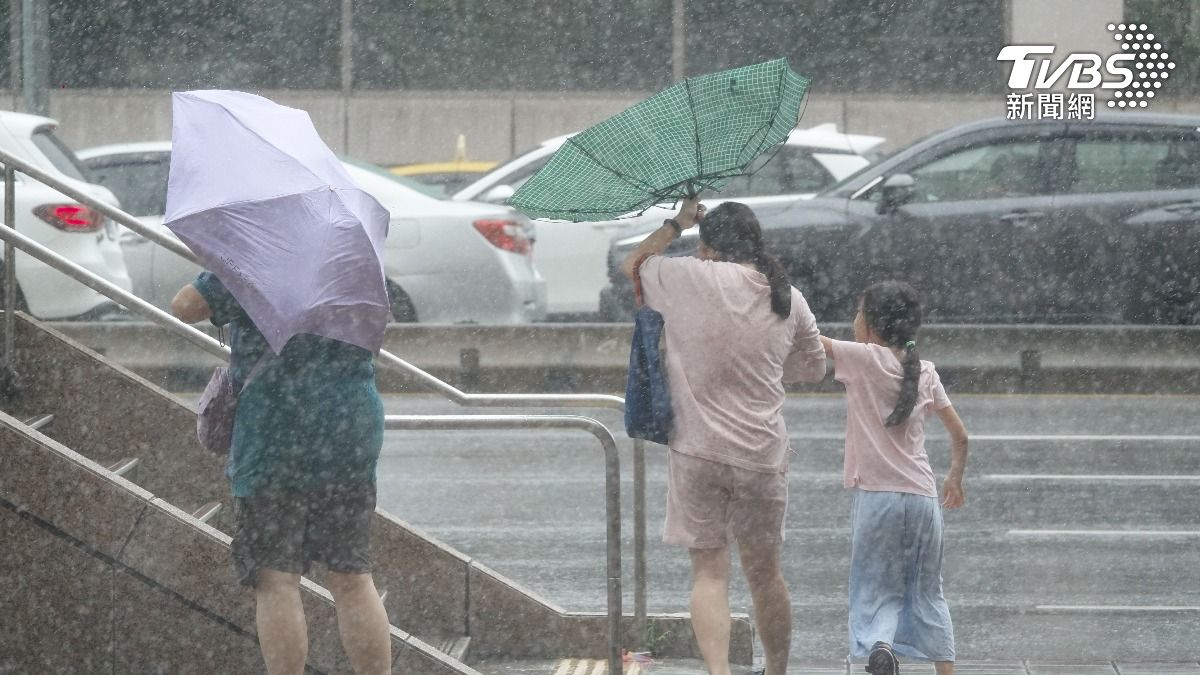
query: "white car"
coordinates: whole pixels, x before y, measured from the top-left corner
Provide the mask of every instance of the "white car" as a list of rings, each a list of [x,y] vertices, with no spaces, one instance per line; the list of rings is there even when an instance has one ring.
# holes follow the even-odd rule
[[[108,218],[53,189],[18,172],[15,187],[15,229],[78,265],[125,290],[130,290],[131,284],[117,239],[117,229]],[[87,182],[86,171],[74,154],[54,133],[57,122],[49,118],[0,110],[0,148],[27,161],[59,180],[91,197],[116,205],[116,199],[107,188]],[[120,314],[119,308],[106,297],[47,265],[16,251],[16,276],[19,307],[42,319],[91,319]],[[3,259],[0,255],[0,290],[4,285]],[[4,195],[0,190],[0,206]]]
[[[751,206],[792,201],[809,197],[868,165],[885,138],[840,133],[832,123],[806,129],[795,129],[775,155],[753,175],[734,178],[718,193],[711,194],[705,202],[710,209],[722,200],[735,199]],[[547,312],[556,318],[592,319],[598,311],[600,292],[608,283],[606,258],[612,239],[640,229],[648,222],[660,222],[674,213],[673,209],[668,206],[652,208],[641,214],[615,220],[590,223],[576,223],[561,221],[538,221],[535,262],[547,281]],[[554,152],[566,142],[568,135],[553,138],[507,162],[455,194],[452,199],[505,203],[520,186],[549,161]]]
[[[401,322],[511,324],[539,321],[545,317],[545,283],[532,263],[533,225],[526,217],[505,206],[439,200],[408,186],[403,179],[371,164],[342,160],[352,179],[392,213],[385,249],[385,265],[394,320]],[[165,235],[175,237],[163,224],[171,146],[168,141],[104,146],[81,151],[78,155],[97,180],[120,195],[129,212]],[[121,238],[135,293],[160,307],[167,307],[176,290],[193,279],[199,268],[137,234],[126,230]]]

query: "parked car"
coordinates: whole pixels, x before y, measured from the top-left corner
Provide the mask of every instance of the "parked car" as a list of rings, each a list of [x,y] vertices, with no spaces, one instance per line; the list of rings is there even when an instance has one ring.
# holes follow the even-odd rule
[[[813,199],[787,208],[757,209],[770,247],[786,261],[793,283],[803,291],[819,320],[850,321],[856,295],[868,282],[888,278],[906,279],[922,292],[927,321],[947,323],[1119,323],[1196,324],[1200,316],[1200,116],[1122,113],[1084,121],[1021,121],[1000,119],[964,124],[926,138],[847,179]],[[609,256],[610,284],[604,291],[605,316],[613,320],[631,317],[632,291],[617,266],[641,239],[632,236],[615,242]],[[696,235],[675,241],[667,252],[673,256],[694,254]]]
[[[130,281],[117,240],[117,231],[112,222],[98,212],[55,190],[17,172],[15,189],[15,229],[89,271],[126,290],[130,290]],[[119,316],[122,312],[118,306],[99,293],[70,278],[61,272],[18,251],[15,268],[19,307],[40,319],[79,320]],[[0,148],[27,161],[61,181],[89,196],[115,205],[118,201],[107,188],[87,182],[85,171],[72,151],[55,134],[57,122],[48,118],[0,110]],[[3,260],[0,256],[0,299],[4,283]]]
[[[389,168],[392,173],[408,178],[430,189],[424,191],[438,198],[446,198],[483,176],[496,167],[498,163],[494,161],[478,161],[465,160],[458,161],[396,165]]]
[[[612,238],[637,230],[649,223],[659,223],[672,212],[669,207],[654,207],[641,214],[610,221],[591,223],[574,223],[559,221],[538,221],[538,248],[535,261],[547,281],[548,313],[575,319],[595,319],[599,308],[598,297],[607,282],[605,259]],[[754,206],[776,203],[789,203],[808,197],[867,165],[884,138],[838,133],[835,125],[827,124],[807,129],[795,130],[776,155],[754,174],[734,179],[719,192],[719,199],[736,198]],[[571,136],[562,136],[545,141],[533,149],[513,159],[457,193],[454,198],[503,203],[527,180],[551,159],[552,154]]]
[[[353,180],[364,190],[376,197],[392,216],[385,251],[385,265],[394,320],[403,322],[512,324],[539,321],[545,314],[545,284],[532,262],[533,224],[521,214],[502,206],[441,200],[428,196],[380,167],[344,158],[343,163]],[[123,197],[131,214],[168,236],[175,236],[162,225],[171,147],[169,141],[96,147],[78,153],[96,179]],[[167,307],[175,292],[194,277],[198,268],[128,229],[121,237],[136,294],[161,307]]]

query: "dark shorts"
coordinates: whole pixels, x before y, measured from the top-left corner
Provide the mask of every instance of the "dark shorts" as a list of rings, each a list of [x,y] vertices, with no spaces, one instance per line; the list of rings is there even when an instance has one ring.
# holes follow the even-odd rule
[[[370,528],[376,504],[376,486],[374,481],[258,493],[246,498],[235,498],[235,532],[232,545],[233,561],[240,583],[254,587],[258,568],[263,567],[283,572],[306,574],[314,561],[323,564],[331,571],[346,573],[365,573],[370,571]]]

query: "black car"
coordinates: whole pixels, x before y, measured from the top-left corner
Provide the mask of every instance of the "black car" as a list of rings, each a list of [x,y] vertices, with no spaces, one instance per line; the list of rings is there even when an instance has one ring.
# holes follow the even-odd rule
[[[848,321],[858,292],[872,281],[893,278],[910,281],[922,294],[928,323],[1117,323],[1196,324],[1200,316],[1200,116],[1129,113],[1078,121],[989,120],[961,125],[919,141],[848,178],[814,198],[777,209],[757,208],[770,250],[786,262],[793,284],[802,290],[820,321]],[[645,234],[616,239],[609,253],[610,284],[601,294],[601,313],[608,321],[631,318],[632,292],[618,265]],[[693,255],[698,240],[694,228],[668,248],[669,255]]]

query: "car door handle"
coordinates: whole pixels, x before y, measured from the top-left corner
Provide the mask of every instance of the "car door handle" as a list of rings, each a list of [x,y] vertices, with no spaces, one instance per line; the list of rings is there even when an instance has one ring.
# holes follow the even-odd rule
[[[1039,222],[1045,219],[1046,215],[1044,212],[1038,211],[1016,210],[999,217],[1000,222],[1009,225],[1016,227],[1030,229],[1036,229]]]
[[[1196,201],[1192,201],[1190,202],[1182,202],[1170,204],[1163,207],[1163,210],[1173,213],[1189,213],[1197,211],[1200,211],[1200,202]]]

